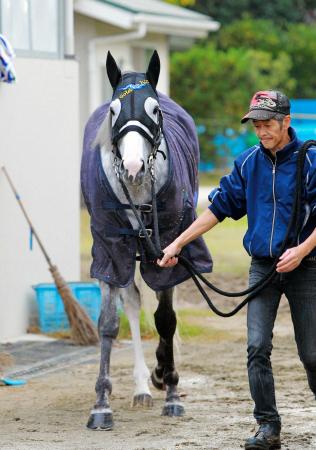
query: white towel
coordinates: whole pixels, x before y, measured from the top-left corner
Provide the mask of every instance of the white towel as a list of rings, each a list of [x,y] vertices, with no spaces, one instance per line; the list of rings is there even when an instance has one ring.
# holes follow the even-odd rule
[[[16,77],[15,70],[13,65],[12,60],[15,56],[14,50],[8,41],[4,36],[0,34],[0,81],[11,83],[15,81]]]

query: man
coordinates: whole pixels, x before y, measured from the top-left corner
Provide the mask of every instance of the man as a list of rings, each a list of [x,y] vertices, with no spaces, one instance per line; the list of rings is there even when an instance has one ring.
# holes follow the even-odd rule
[[[231,217],[236,220],[247,214],[248,228],[244,238],[244,247],[252,258],[249,283],[253,285],[268,272],[274,260],[278,256],[289,223],[296,185],[296,163],[299,149],[302,144],[298,139],[294,130],[290,125],[290,104],[288,99],[281,91],[258,91],[251,100],[249,111],[242,119],[242,123],[252,120],[255,132],[261,142],[240,155],[236,160],[232,172],[221,179],[220,186],[209,194],[210,205],[195,222],[164,250],[164,257],[157,263],[162,267],[170,267],[178,263],[177,256],[185,245],[212,228],[226,217]],[[276,405],[273,376],[270,359],[272,348],[272,333],[281,295],[285,294],[289,302],[299,356],[305,368],[310,388],[316,396],[316,200],[316,148],[310,148],[307,152],[304,170],[304,185],[302,197],[301,228],[297,245],[287,249],[278,259],[277,274],[267,287],[256,296],[248,305],[247,319],[248,335],[248,372],[251,395],[255,403],[254,416],[259,426],[257,433],[252,437],[246,440],[245,449],[273,449],[281,447],[280,437],[281,421]]]

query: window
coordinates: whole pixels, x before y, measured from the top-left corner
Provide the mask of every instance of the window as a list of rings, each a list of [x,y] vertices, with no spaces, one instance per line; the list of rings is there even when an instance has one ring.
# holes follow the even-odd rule
[[[25,56],[51,57],[56,58],[62,55],[61,41],[63,26],[62,28],[63,19],[62,15],[63,11],[61,0],[0,0],[0,31],[8,39],[18,55]]]

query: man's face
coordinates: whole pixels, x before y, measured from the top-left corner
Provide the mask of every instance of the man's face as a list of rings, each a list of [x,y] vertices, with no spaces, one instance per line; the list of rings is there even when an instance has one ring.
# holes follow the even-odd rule
[[[257,136],[260,140],[265,148],[271,151],[276,151],[284,147],[289,141],[288,129],[290,125],[290,116],[285,116],[282,123],[274,119],[264,120],[253,120],[253,124],[255,132]]]

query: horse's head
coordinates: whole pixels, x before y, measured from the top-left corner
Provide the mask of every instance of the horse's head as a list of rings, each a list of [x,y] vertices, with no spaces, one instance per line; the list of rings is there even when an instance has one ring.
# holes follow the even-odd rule
[[[160,69],[160,60],[157,52],[155,51],[152,56],[146,73],[129,72],[122,74],[113,57],[109,51],[106,66],[109,79],[113,89],[113,94],[112,101],[110,105],[110,119],[112,145],[117,157],[120,161],[120,169],[126,182],[133,184],[141,184],[148,167],[148,159],[153,147],[156,145],[161,133],[161,114],[156,87],[158,81]]]

